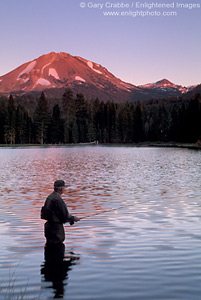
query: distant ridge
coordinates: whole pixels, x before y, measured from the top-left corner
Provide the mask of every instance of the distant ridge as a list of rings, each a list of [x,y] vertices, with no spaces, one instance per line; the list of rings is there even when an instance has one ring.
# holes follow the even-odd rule
[[[193,90],[196,86],[184,87],[172,83],[166,79],[161,80],[156,82],[138,86],[128,83],[127,83],[116,77],[101,65],[77,56],[73,56],[64,52],[59,53],[51,52],[51,53],[43,55],[32,61],[25,63],[12,71],[0,77],[0,93],[4,95],[13,94],[20,95],[30,93],[41,93],[42,90],[50,97],[60,97],[63,93],[65,88],[69,87],[76,93],[82,93],[89,99],[98,97],[101,100],[109,100],[121,102],[124,101],[133,101],[153,98],[165,98],[175,96],[179,96]]]

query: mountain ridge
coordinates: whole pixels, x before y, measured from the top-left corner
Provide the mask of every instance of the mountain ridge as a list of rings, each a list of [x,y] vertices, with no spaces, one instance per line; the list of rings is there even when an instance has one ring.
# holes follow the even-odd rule
[[[119,102],[124,101],[129,101],[144,100],[152,98],[179,96],[185,94],[194,89],[197,85],[189,87],[184,87],[180,85],[176,85],[165,78],[156,82],[137,86],[123,81],[112,74],[106,68],[99,64],[78,56],[73,56],[69,53],[63,52],[58,53],[50,52],[23,64],[6,74],[0,77],[0,94],[13,94],[20,95],[30,93],[38,93],[44,91],[51,97],[51,95],[57,96],[61,96],[66,87],[70,87],[76,93],[82,92],[86,96],[92,98],[98,97],[101,100],[111,100]]]

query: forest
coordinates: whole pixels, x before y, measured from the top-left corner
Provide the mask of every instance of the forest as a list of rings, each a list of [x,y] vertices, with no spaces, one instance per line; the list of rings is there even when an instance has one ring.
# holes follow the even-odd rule
[[[21,144],[67,144],[88,143],[96,141],[99,143],[130,143],[153,142],[165,142],[196,143],[201,137],[201,96],[198,94],[190,99],[174,98],[176,99],[153,99],[149,101],[118,103],[108,101],[106,102],[95,99],[89,101],[81,94],[74,95],[71,89],[67,88],[64,93],[62,99],[56,100],[52,103],[42,91],[34,106],[27,102],[21,100],[19,96],[17,101],[11,94],[9,98],[0,97],[0,144],[8,144],[12,145]]]

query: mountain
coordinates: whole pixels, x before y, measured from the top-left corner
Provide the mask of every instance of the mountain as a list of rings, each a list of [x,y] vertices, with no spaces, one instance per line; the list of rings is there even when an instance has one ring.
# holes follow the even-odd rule
[[[143,85],[137,86],[142,90],[143,90],[145,94],[152,94],[152,97],[161,98],[167,97],[182,96],[182,95],[187,93],[195,88],[197,86],[184,87],[180,85],[177,85],[165,79],[153,83],[151,83]]]
[[[52,52],[42,56],[30,62],[25,63],[14,70],[5,75],[0,77],[0,93],[8,93],[20,94],[25,93],[46,91],[49,94],[54,96],[63,94],[64,89],[68,87],[72,88],[75,92],[82,92],[90,98],[101,96],[99,98],[114,99],[116,94],[122,99],[127,98],[131,90],[138,89],[134,85],[124,82],[117,78],[106,69],[100,65],[82,58],[65,53],[56,53]]]
[[[186,97],[190,98],[196,95],[197,94],[201,94],[201,84],[200,84],[196,86],[191,89],[186,93],[184,97]]]
[[[153,98],[165,98],[175,96],[179,96],[190,91],[193,87],[189,88],[183,87],[172,83],[166,79],[154,83],[138,86],[133,85],[125,82],[116,77],[105,68],[99,64],[93,62],[77,56],[73,56],[67,53],[62,52],[60,53],[51,52],[51,53],[43,55],[38,58],[24,64],[15,69],[7,74],[0,77],[0,93],[5,95],[8,94],[13,94],[20,95],[30,93],[40,94],[42,90],[50,97],[60,97],[64,92],[65,88],[69,87],[76,93],[82,93],[89,99],[97,97],[102,100],[125,101],[131,101],[148,99]]]
[[[164,80],[157,81],[156,83],[152,83],[144,85],[138,86],[145,89],[150,89],[163,90],[165,93],[168,90],[172,89],[173,92],[180,91],[181,93],[185,93],[189,91],[189,88],[183,87],[181,85],[177,85],[171,82],[166,79],[162,79]]]

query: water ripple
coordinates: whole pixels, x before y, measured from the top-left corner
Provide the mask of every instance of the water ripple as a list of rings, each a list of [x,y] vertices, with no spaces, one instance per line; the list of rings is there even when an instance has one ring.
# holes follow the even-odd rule
[[[201,237],[200,232],[201,206],[201,159],[200,152],[182,149],[158,148],[106,147],[96,147],[57,147],[18,149],[0,149],[0,171],[1,175],[0,198],[0,232],[1,236],[0,255],[1,276],[0,286],[2,296],[7,295],[9,283],[18,298],[21,292],[26,292],[26,300],[41,296],[40,299],[50,299],[54,294],[53,286],[44,275],[44,252],[43,222],[40,218],[40,209],[52,189],[53,181],[61,177],[68,185],[67,193],[63,197],[72,213],[85,218],[74,226],[65,225],[67,259],[71,261],[60,283],[64,289],[64,299],[116,299],[148,300],[164,299],[179,300],[200,299],[201,289],[200,285],[201,271]]]

